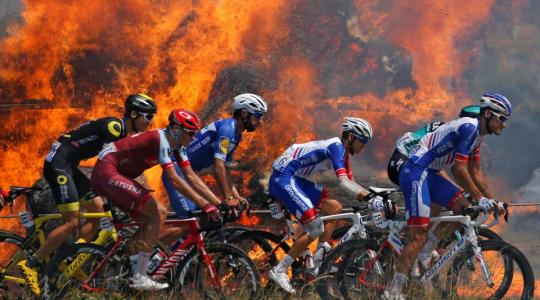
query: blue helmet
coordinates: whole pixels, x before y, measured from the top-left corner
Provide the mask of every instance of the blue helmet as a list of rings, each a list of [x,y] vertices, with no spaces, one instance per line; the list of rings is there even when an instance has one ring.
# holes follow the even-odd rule
[[[505,97],[499,94],[493,93],[486,93],[482,95],[480,102],[480,106],[483,108],[488,108],[492,110],[503,114],[509,117],[512,113],[512,107],[510,101]]]

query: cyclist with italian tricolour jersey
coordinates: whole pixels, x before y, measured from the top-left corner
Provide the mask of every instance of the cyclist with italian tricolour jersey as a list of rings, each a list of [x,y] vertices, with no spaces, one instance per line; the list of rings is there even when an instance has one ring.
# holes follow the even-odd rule
[[[384,292],[384,299],[403,299],[402,286],[407,280],[407,276],[423,245],[434,244],[440,237],[428,237],[428,227],[430,215],[430,204],[434,203],[450,209],[455,213],[460,214],[463,208],[469,205],[468,201],[461,197],[463,190],[471,195],[474,200],[486,211],[499,208],[502,203],[495,201],[480,167],[480,145],[484,137],[491,134],[500,135],[513,110],[507,98],[499,94],[487,93],[481,96],[480,104],[481,110],[478,118],[464,117],[445,123],[432,132],[426,134],[420,141],[419,145],[400,171],[399,184],[405,199],[407,226],[407,230],[410,237],[409,242],[404,248],[392,281]],[[449,167],[457,185],[439,174],[444,167]]]
[[[358,199],[365,199],[369,192],[354,181],[349,161],[350,156],[361,152],[374,133],[368,121],[358,118],[346,118],[342,126],[342,136],[329,139],[310,142],[302,144],[293,144],[280,156],[274,161],[272,167],[273,171],[269,179],[269,192],[271,197],[281,202],[284,206],[302,225],[305,233],[295,240],[289,252],[269,273],[269,278],[273,280],[287,292],[294,293],[295,289],[291,286],[288,276],[288,268],[313,240],[320,239],[314,257],[315,268],[319,265],[324,257],[324,253],[332,249],[327,242],[336,226],[335,221],[330,221],[324,224],[318,214],[318,210],[326,214],[335,214],[341,212],[342,205],[336,200],[329,199],[327,190],[320,185],[309,180],[312,175],[329,171],[333,171],[339,180],[341,188]],[[372,204],[382,209],[383,205],[381,197],[374,198]]]

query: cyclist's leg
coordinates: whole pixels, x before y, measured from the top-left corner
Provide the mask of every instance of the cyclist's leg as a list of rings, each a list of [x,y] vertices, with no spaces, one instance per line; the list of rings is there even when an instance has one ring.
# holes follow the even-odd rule
[[[165,188],[171,205],[175,212],[178,219],[184,219],[189,217],[189,212],[193,210],[197,209],[197,206],[190,200],[178,191],[167,178],[164,172],[162,176],[162,181]],[[175,227],[167,227],[163,229],[160,235],[159,240],[167,245],[173,243],[179,238],[187,233],[187,227],[173,226]],[[177,165],[175,165],[178,175],[184,180],[183,174]]]
[[[288,253],[269,273],[269,277],[278,283],[282,288],[291,293],[295,291],[290,284],[287,273],[288,268],[294,261],[307,247],[312,242],[320,236],[324,230],[323,224],[314,206],[309,198],[299,185],[305,184],[304,180],[294,176],[280,176],[277,174],[271,174],[269,186],[270,194],[277,199],[302,223],[305,233],[295,240]]]
[[[318,246],[317,244],[316,250],[313,256],[315,268],[319,267],[326,254],[331,250],[331,245],[327,242],[332,236],[338,220],[333,220],[329,221],[324,221],[324,231],[319,237]],[[326,215],[331,215],[341,213],[342,209],[342,205],[338,201],[334,199],[328,199],[328,193],[326,189],[324,189],[318,194],[314,194],[312,193],[318,191],[318,189],[303,189],[307,192],[309,199],[317,199],[317,196],[320,200],[313,204],[320,208],[320,211]]]
[[[402,290],[403,285],[407,279],[409,272],[425,241],[426,241],[428,229],[430,212],[430,193],[428,184],[430,175],[429,171],[422,168],[411,163],[406,163],[400,174],[399,182],[404,195],[406,209],[407,227],[406,232],[409,238],[409,243],[403,248],[400,259],[396,266],[397,269],[393,279],[388,288],[384,296],[400,294]]]
[[[73,176],[79,195],[82,195],[79,200],[80,206],[84,208],[87,212],[98,213],[103,213],[103,206],[104,202],[102,198],[97,196],[91,189],[90,181],[88,177],[79,169],[76,166],[73,171]],[[86,241],[92,241],[99,228],[99,219],[87,219],[80,229],[79,233],[79,237],[83,238]]]

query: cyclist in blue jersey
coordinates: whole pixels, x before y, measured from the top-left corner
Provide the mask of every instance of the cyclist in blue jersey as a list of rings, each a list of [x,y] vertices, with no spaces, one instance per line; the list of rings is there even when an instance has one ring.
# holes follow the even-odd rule
[[[210,123],[199,131],[186,150],[191,169],[196,172],[212,167],[216,179],[226,203],[232,207],[238,207],[240,202],[248,204],[246,199],[240,195],[232,181],[228,168],[232,164],[234,151],[240,143],[244,131],[250,132],[255,131],[262,122],[268,106],[261,96],[245,93],[235,97],[233,104],[233,116]],[[196,209],[196,205],[187,197],[173,188],[168,178],[163,175],[162,179],[172,206],[179,218],[184,218],[188,216],[189,211]],[[203,185],[193,185],[198,192],[203,193],[216,205],[223,202],[208,190],[202,190]],[[177,173],[182,175],[183,165],[176,164]],[[170,232],[165,239],[174,238],[174,234]]]
[[[502,203],[493,200],[493,195],[487,185],[486,179],[480,168],[480,145],[484,137],[491,134],[500,135],[505,127],[506,123],[512,112],[512,108],[508,99],[499,94],[487,93],[481,96],[480,104],[481,110],[478,118],[463,117],[444,124],[434,131],[426,134],[403,167],[400,172],[399,183],[405,197],[406,215],[408,227],[409,242],[404,248],[393,279],[383,294],[385,299],[405,299],[402,290],[402,286],[407,280],[407,276],[415,260],[424,244],[436,243],[439,239],[435,236],[427,236],[430,213],[430,204],[434,203],[451,209],[456,213],[461,213],[462,209],[470,204],[461,197],[463,190],[470,194],[486,212],[495,208],[501,209]],[[450,167],[457,185],[439,174],[444,167]]]
[[[320,239],[314,257],[316,267],[322,260],[325,251],[329,251],[331,247],[327,242],[331,235],[335,226],[335,221],[331,221],[324,224],[318,214],[317,209],[326,214],[335,214],[340,212],[342,207],[338,200],[328,199],[328,191],[321,186],[307,179],[310,175],[333,170],[340,182],[340,187],[353,196],[359,199],[364,199],[369,193],[354,181],[349,161],[350,156],[361,152],[373,134],[370,124],[365,120],[358,118],[346,118],[342,126],[342,138],[335,137],[330,139],[310,142],[303,144],[294,144],[275,160],[272,167],[273,171],[269,180],[269,191],[271,197],[280,201],[290,213],[298,219],[302,225],[305,233],[296,240],[288,253],[269,273],[269,277],[290,294],[295,292],[289,281],[287,270],[294,261],[315,239]],[[372,204],[381,208],[383,207],[382,199],[378,197]]]

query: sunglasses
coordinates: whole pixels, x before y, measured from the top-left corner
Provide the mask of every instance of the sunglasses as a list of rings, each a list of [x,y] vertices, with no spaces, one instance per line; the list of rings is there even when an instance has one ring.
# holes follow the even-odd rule
[[[506,116],[500,113],[498,113],[491,111],[492,115],[496,116],[499,121],[504,124],[504,123],[508,121],[509,118]]]
[[[192,130],[190,130],[183,128],[184,132],[190,137],[193,137],[196,133],[196,131]]]
[[[149,123],[151,122],[154,116],[153,114],[147,113],[137,113],[141,116],[142,116],[145,121]]]
[[[264,114],[259,112],[255,112],[250,115],[254,116],[257,120],[261,120],[264,115]]]
[[[359,142],[365,145],[366,144],[367,144],[369,139],[368,139],[364,137],[356,136],[357,135],[353,136],[358,140],[359,140]]]

